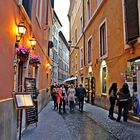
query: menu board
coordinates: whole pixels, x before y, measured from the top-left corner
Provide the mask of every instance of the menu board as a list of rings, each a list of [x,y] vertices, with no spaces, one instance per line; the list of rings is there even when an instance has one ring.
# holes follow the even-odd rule
[[[30,125],[31,124],[36,123],[37,126],[38,119],[38,115],[37,104],[36,105],[37,101],[35,104],[35,107],[34,108],[26,109],[26,126]]]
[[[35,107],[34,108],[26,109],[26,125],[28,126],[30,124],[37,123],[38,119],[38,105],[37,98],[36,83],[36,79],[34,78],[25,78],[24,87],[26,92],[30,92],[32,96],[34,104],[35,104]]]
[[[24,92],[17,92],[19,93],[14,93],[14,99],[16,106],[17,109],[24,109],[33,107],[34,105],[32,98],[30,93]]]

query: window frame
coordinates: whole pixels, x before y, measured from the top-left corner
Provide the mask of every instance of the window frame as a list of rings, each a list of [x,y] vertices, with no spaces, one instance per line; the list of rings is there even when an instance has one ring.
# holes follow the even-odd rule
[[[43,0],[36,0],[36,17],[40,27],[41,27],[41,24],[42,24],[42,10],[43,10]],[[39,4],[40,1],[40,7],[39,6],[38,4]],[[38,12],[39,12],[39,15],[38,15]],[[40,8],[38,9],[38,8]],[[38,10],[39,10],[39,11]]]
[[[83,16],[80,16],[80,34],[84,33],[83,32]]]
[[[22,12],[25,16],[25,17],[30,25],[31,25],[32,20],[32,16],[30,20],[30,18],[22,3],[23,0],[19,0],[18,3],[19,7],[20,7]]]
[[[75,41],[74,39],[75,43],[76,44],[78,40],[78,33],[77,35],[78,32],[76,27],[75,30],[74,34],[75,38]]]
[[[87,61],[88,59],[88,65],[91,65],[92,63],[92,35],[88,38],[87,43],[88,56]],[[89,63],[89,42],[91,39],[91,61]]]
[[[122,8],[123,22],[123,37],[124,41],[123,39],[124,45],[124,49],[127,49],[131,47],[131,46],[127,44],[126,39],[126,30],[125,26],[126,28],[125,21],[125,0],[122,0]],[[139,24],[139,28],[140,30],[140,0],[138,0],[138,10]],[[137,41],[138,41],[139,44],[140,40],[140,38],[139,36]],[[140,32],[140,31],[139,31],[139,32]]]
[[[84,51],[82,55],[81,50],[85,51],[84,50],[82,46],[80,49],[80,70],[81,69],[83,69],[84,65]],[[81,61],[83,61],[83,65],[81,62]],[[81,64],[82,64],[82,65],[81,66]]]
[[[78,70],[78,55],[76,53],[75,58],[75,72],[79,71]]]
[[[87,0],[86,2],[86,6],[87,10],[86,9],[87,13],[87,20],[90,20],[91,16],[91,0]],[[89,8],[90,8],[90,9],[89,10]]]
[[[101,23],[99,26],[99,55],[101,59],[104,59],[108,57],[108,47],[107,34],[107,19],[105,18]],[[105,44],[106,46],[105,45],[106,49],[106,54],[101,54],[101,28],[104,24],[105,26]],[[103,51],[103,46],[102,49]]]

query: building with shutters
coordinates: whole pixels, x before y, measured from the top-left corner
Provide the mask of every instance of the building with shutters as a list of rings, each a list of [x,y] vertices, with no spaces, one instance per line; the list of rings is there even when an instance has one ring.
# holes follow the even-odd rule
[[[140,23],[140,0],[119,0],[115,1],[109,0],[79,0],[71,0],[70,3],[69,13],[68,13],[70,24],[70,39],[71,43],[70,60],[70,76],[78,76],[78,82],[84,84],[87,90],[87,96],[88,102],[99,105],[104,108],[108,108],[108,91],[110,87],[113,82],[117,82],[118,86],[118,90],[124,82],[127,82],[129,85],[132,98],[133,96],[133,90],[132,88],[133,84],[138,85],[139,81],[139,71],[138,71],[140,64],[140,36],[140,29],[139,31]],[[133,112],[133,108],[134,104],[132,104],[129,111]],[[140,91],[137,92],[140,93]]]
[[[70,51],[69,46],[66,39],[65,38],[65,37],[61,31],[59,33],[59,44],[58,53],[59,51],[58,56],[58,83],[59,85],[63,83],[65,79],[66,80],[68,77],[69,79],[69,59]]]
[[[62,25],[55,11],[54,10],[53,25],[53,44],[54,46],[52,50],[52,76],[51,80],[52,79],[51,83],[53,84],[54,83],[58,84],[58,66],[59,58],[58,60],[59,56],[59,50],[58,52],[59,48],[59,32],[62,26]]]
[[[46,88],[50,88],[51,70],[51,60],[49,55],[50,49],[52,46],[52,35],[53,13],[53,7],[54,1],[46,0],[48,1],[40,0],[9,0],[7,1],[0,1],[0,7],[1,5],[0,12],[1,21],[0,32],[1,30],[0,40],[1,44],[0,45],[1,52],[0,57],[0,100],[0,107],[1,111],[0,116],[0,139],[3,140],[9,140],[7,139],[13,140],[17,139],[17,130],[19,126],[19,122],[18,113],[15,108],[15,105],[13,101],[13,92],[25,92],[24,85],[24,81],[25,77],[32,78],[36,78],[36,86],[39,91],[38,100],[38,110],[39,112],[47,102],[47,98],[50,95],[46,93]],[[36,55],[40,57],[40,63],[36,66],[29,62],[31,56]],[[24,130],[25,127],[25,115],[23,111],[23,120],[22,125]],[[21,47],[24,51],[19,51]],[[31,44],[31,41],[33,41],[35,43]],[[26,51],[30,49],[30,52]],[[25,52],[27,52],[25,56]],[[36,46],[35,44],[36,40]]]

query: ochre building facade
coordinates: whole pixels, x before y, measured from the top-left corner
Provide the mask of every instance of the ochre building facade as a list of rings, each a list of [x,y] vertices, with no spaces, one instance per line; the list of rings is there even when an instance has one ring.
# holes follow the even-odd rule
[[[140,19],[140,0],[116,0],[118,1],[106,0],[71,0],[70,3],[69,13],[68,13],[70,24],[70,39],[71,43],[70,64],[70,76],[78,76],[78,83],[83,83],[87,90],[87,99],[90,103],[99,105],[104,108],[108,108],[108,91],[112,83],[115,82],[118,84],[118,90],[124,82],[127,82],[129,85],[131,96],[133,99],[134,92],[133,88],[132,88],[134,84],[138,85],[139,81],[140,51],[140,40],[139,36],[140,30],[139,31]],[[129,110],[133,113],[133,103]]]

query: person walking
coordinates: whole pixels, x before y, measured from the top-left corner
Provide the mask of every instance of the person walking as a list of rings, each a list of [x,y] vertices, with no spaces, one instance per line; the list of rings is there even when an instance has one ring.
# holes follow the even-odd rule
[[[110,106],[109,113],[108,117],[113,120],[115,120],[115,118],[113,116],[114,111],[115,101],[117,98],[117,94],[116,96],[117,90],[117,83],[112,83],[112,84],[109,90],[109,96]]]
[[[58,111],[58,105],[57,101],[58,91],[57,90],[58,86],[56,84],[54,87],[53,85],[51,92],[52,98],[54,102],[54,110],[57,109]]]
[[[122,88],[121,88],[118,94],[119,95],[118,104],[118,117],[116,121],[119,122],[120,122],[121,118],[122,110],[123,108],[123,121],[126,122],[127,122],[128,114],[128,108],[129,102],[130,94],[128,86],[127,82],[126,84],[125,82]]]
[[[86,91],[82,84],[81,83],[77,89],[77,93],[76,93],[78,98],[79,104],[79,111],[81,111],[82,113],[84,104],[84,98],[86,95]]]
[[[74,111],[74,107],[75,95],[75,89],[72,83],[70,86],[70,87],[67,92],[68,96],[68,100],[70,108],[70,112],[73,111]]]
[[[60,87],[59,91],[58,92],[58,97],[59,109],[59,113],[61,113],[61,107],[63,103],[63,113],[66,113],[65,106],[67,98],[66,90],[65,89],[64,85],[63,83]]]

